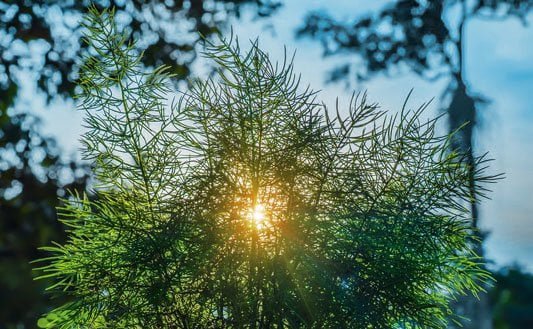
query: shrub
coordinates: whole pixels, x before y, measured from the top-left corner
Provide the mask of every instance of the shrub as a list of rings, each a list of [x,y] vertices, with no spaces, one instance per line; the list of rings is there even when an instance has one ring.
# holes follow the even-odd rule
[[[116,31],[111,10],[101,13],[92,8],[86,20],[86,40],[93,51],[85,57],[78,85],[80,108],[85,112],[87,131],[82,138],[84,158],[94,164],[96,200],[73,194],[65,208],[59,209],[60,218],[70,229],[68,243],[45,248],[52,254],[41,268],[42,276],[56,279],[51,291],[71,297],[72,301],[56,309],[38,322],[41,327],[81,328],[444,328],[450,311],[449,301],[459,294],[480,291],[479,280],[489,279],[471,248],[468,205],[470,172],[464,155],[450,149],[450,136],[438,136],[434,129],[438,119],[422,120],[425,105],[411,112],[405,105],[397,115],[387,115],[363,96],[354,96],[348,109],[337,108],[335,114],[316,101],[316,93],[300,86],[299,77],[293,74],[292,62],[272,63],[254,40],[245,51],[233,37],[207,44],[206,56],[218,69],[214,77],[191,82],[191,87],[173,102],[168,101],[172,93],[167,66],[147,73],[127,36]],[[483,173],[486,158],[477,158],[475,178],[482,193],[484,184],[496,178]]]

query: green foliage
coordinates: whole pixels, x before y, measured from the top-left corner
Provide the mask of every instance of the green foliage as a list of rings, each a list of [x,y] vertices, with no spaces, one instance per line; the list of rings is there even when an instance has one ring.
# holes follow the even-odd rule
[[[144,48],[143,64],[153,67],[164,63],[171,64],[178,80],[189,76],[191,65],[197,57],[196,52],[200,34],[209,36],[225,28],[230,20],[237,18],[243,10],[256,16],[264,16],[276,11],[280,3],[268,0],[165,0],[60,0],[35,1],[21,0],[0,0],[0,227],[0,329],[33,328],[39,315],[64,302],[61,298],[52,300],[43,292],[49,281],[33,281],[30,260],[45,256],[36,248],[54,241],[64,243],[65,234],[63,225],[57,221],[55,209],[60,203],[57,197],[67,189],[85,190],[86,171],[83,165],[63,161],[64,156],[51,140],[41,134],[32,115],[13,115],[13,106],[26,107],[21,91],[35,84],[38,92],[43,92],[47,99],[69,98],[73,94],[80,64],[79,56],[87,51],[86,45],[80,42],[82,31],[79,21],[91,2],[101,8],[115,6],[121,27],[140,40],[140,47]],[[9,190],[9,198],[4,198],[4,190]],[[175,33],[177,25],[181,33]]]
[[[125,35],[117,32],[112,11],[98,12],[92,8],[86,22],[86,38],[93,55],[85,58],[79,83],[81,109],[85,112],[88,131],[83,137],[85,158],[94,163],[98,198],[94,201],[78,195],[59,211],[61,220],[70,227],[68,243],[44,248],[52,254],[40,269],[43,278],[53,278],[56,283],[48,288],[57,294],[72,296],[72,300],[40,320],[40,327],[77,328],[412,328],[444,328],[450,310],[448,303],[459,294],[479,291],[478,282],[489,279],[471,248],[468,212],[470,170],[464,154],[449,151],[450,136],[438,136],[435,131],[436,120],[425,121],[421,118],[425,105],[413,112],[404,107],[398,115],[389,116],[361,97],[354,97],[345,114],[332,114],[315,100],[316,92],[300,87],[299,78],[293,74],[291,61],[273,64],[255,41],[244,51],[236,40],[223,39],[207,47],[206,56],[219,68],[216,77],[198,81],[176,101],[167,101],[171,94],[167,66],[147,73],[140,67],[141,57]],[[485,157],[475,159],[475,179],[478,193],[484,192],[483,183],[491,182],[497,177],[484,175]]]
[[[467,81],[465,71],[468,66],[464,51],[468,48],[470,37],[466,30],[471,21],[479,19],[496,21],[514,18],[518,19],[525,25],[533,7],[533,0],[448,0],[436,1],[414,0],[386,1],[380,9],[372,13],[358,14],[348,21],[335,18],[324,10],[309,12],[297,33],[298,37],[308,37],[321,44],[324,56],[344,56],[341,63],[330,72],[329,81],[335,82],[344,81],[348,83],[355,80],[361,82],[380,74],[394,75],[406,73],[406,69],[430,82],[445,78],[447,85],[441,97],[442,111],[447,114],[449,131],[456,131],[451,147],[468,154],[470,170],[475,171],[474,154],[478,153],[474,137],[482,118],[479,114],[490,100],[474,91],[475,81]],[[472,320],[460,324],[467,329],[485,328],[490,320],[487,296],[483,295],[478,299],[471,296],[457,300],[457,312],[463,313]],[[473,229],[478,230],[480,219],[474,179],[470,181],[471,224]],[[478,231],[476,251],[482,257],[484,232]],[[349,52],[353,56],[345,56]]]

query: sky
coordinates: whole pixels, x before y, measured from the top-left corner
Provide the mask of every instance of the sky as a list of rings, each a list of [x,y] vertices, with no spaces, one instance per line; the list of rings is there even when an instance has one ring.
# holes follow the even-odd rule
[[[516,19],[497,21],[476,19],[469,22],[466,28],[466,78],[472,90],[489,98],[490,102],[481,112],[482,121],[475,142],[479,153],[488,152],[493,159],[492,172],[504,172],[506,178],[492,187],[491,200],[485,200],[480,208],[481,227],[490,233],[486,241],[486,254],[496,267],[518,263],[533,273],[533,111],[531,100],[533,89],[533,26],[525,26]],[[438,115],[439,99],[446,85],[446,80],[429,83],[412,74],[406,74],[394,78],[379,76],[363,84],[356,84],[347,90],[343,84],[324,84],[326,74],[340,59],[330,58],[324,59],[319,44],[306,40],[296,40],[295,32],[307,11],[326,9],[334,16],[341,19],[349,19],[380,8],[386,1],[337,0],[331,7],[332,1],[307,0],[290,0],[272,19],[256,20],[252,15],[245,15],[243,19],[233,23],[234,34],[242,40],[259,38],[261,47],[268,52],[274,60],[282,60],[284,45],[291,54],[295,50],[295,71],[302,74],[302,81],[309,84],[316,90],[321,90],[320,97],[326,104],[333,105],[337,96],[342,104],[346,104],[352,92],[366,91],[370,99],[379,103],[383,109],[394,111],[399,109],[410,90],[415,90],[409,102],[413,108],[434,98],[428,113]],[[67,153],[75,155],[82,128],[82,114],[74,110],[73,103],[54,103],[47,109],[44,105],[44,96],[38,96],[29,86],[23,90],[23,102],[42,118],[44,132],[56,138]],[[533,25],[533,14],[526,19]],[[273,31],[268,25],[275,26]]]

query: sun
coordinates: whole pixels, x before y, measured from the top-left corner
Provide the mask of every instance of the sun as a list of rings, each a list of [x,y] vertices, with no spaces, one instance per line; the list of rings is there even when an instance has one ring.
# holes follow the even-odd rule
[[[265,211],[265,207],[261,204],[257,203],[250,211],[250,219],[257,229],[261,229],[265,227],[265,217],[266,219]]]

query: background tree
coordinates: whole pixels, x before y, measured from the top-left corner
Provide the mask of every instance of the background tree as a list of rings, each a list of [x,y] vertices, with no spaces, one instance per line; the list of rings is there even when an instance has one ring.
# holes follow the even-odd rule
[[[528,328],[533,326],[533,315],[531,311],[533,308],[533,275],[516,266],[501,270],[494,274],[498,284],[493,287],[490,292],[491,306],[493,310],[494,326],[495,329],[511,329]]]
[[[43,292],[49,281],[34,282],[30,262],[38,257],[44,257],[44,253],[37,250],[37,246],[54,241],[63,242],[65,237],[63,225],[57,221],[56,208],[60,203],[57,196],[64,196],[67,189],[83,191],[87,180],[87,169],[75,163],[63,160],[54,142],[39,133],[37,118],[26,114],[8,115],[5,106],[0,111],[0,294],[0,328],[32,328],[41,314],[52,306],[64,302],[64,298],[51,303],[49,296],[45,296]]]
[[[223,29],[230,17],[238,17],[243,10],[255,10],[258,17],[271,13],[279,6],[278,2],[267,0],[204,1],[200,0],[142,1],[128,0],[107,1],[99,0],[91,1],[63,0],[39,1],[17,0],[13,1],[0,1],[0,217],[0,274],[0,328],[34,328],[37,316],[62,301],[49,300],[43,293],[46,282],[34,283],[28,261],[43,255],[36,248],[51,241],[63,242],[64,226],[56,221],[55,207],[60,204],[56,198],[68,188],[83,191],[86,177],[79,170],[86,170],[85,166],[64,161],[60,151],[53,140],[42,135],[38,129],[37,118],[30,114],[14,114],[21,87],[35,82],[20,75],[20,71],[30,71],[35,77],[37,89],[45,94],[47,99],[68,98],[73,94],[74,82],[78,75],[79,55],[87,50],[81,40],[81,29],[79,22],[88,4],[93,3],[98,7],[116,6],[121,29],[131,32],[139,40],[144,51],[143,63],[147,66],[170,64],[179,79],[187,77],[190,72],[190,66],[196,57],[196,45],[200,33],[207,37]]]
[[[84,52],[85,46],[81,41],[82,31],[79,22],[88,5],[93,4],[100,8],[112,7],[117,9],[118,23],[121,29],[130,32],[139,42],[139,47],[144,50],[143,63],[147,66],[172,65],[173,72],[180,79],[187,77],[190,72],[190,65],[196,57],[196,45],[202,35],[206,37],[219,32],[232,17],[239,17],[244,7],[255,9],[258,16],[266,16],[275,11],[280,5],[279,1],[269,0],[178,0],[162,1],[156,0],[144,1],[132,0],[32,1],[19,0],[19,1],[0,1],[0,30],[5,32],[0,42],[0,72],[1,76],[0,91],[18,87],[23,83],[13,78],[16,69],[27,68],[30,64],[32,70],[38,74],[37,85],[49,97],[72,94],[79,67],[79,54]],[[26,49],[37,44],[39,60],[32,65],[28,62],[29,53],[15,49],[14,44]]]
[[[207,57],[218,66],[218,74],[208,80],[197,80],[183,96],[168,106],[170,70],[163,66],[151,72],[144,71],[135,44],[128,43],[128,34],[118,32],[112,12],[91,10],[87,19],[89,56],[85,57],[79,81],[81,104],[89,131],[83,137],[85,159],[93,162],[98,198],[92,201],[77,195],[60,211],[62,221],[71,228],[67,243],[45,248],[52,253],[41,270],[44,278],[54,278],[53,291],[73,298],[38,322],[42,327],[245,328],[373,328],[406,327],[442,328],[446,325],[450,299],[466,291],[480,291],[476,281],[488,278],[467,240],[471,234],[468,211],[461,203],[470,198],[470,163],[461,151],[449,152],[451,137],[435,135],[435,120],[424,121],[419,118],[425,106],[413,112],[404,107],[400,115],[389,117],[361,99],[354,99],[346,116],[330,116],[327,109],[314,101],[315,92],[301,88],[289,62],[273,64],[255,41],[246,52],[237,41],[223,40],[207,47]],[[485,158],[475,158],[477,192],[498,177],[483,174]]]
[[[379,13],[362,16],[348,22],[340,21],[323,12],[309,13],[297,35],[301,37],[309,37],[320,42],[324,49],[324,57],[345,54],[356,54],[359,61],[348,62],[339,66],[330,73],[329,80],[336,81],[355,78],[361,82],[379,73],[399,72],[409,70],[430,81],[445,78],[449,80],[448,86],[442,97],[442,107],[448,115],[449,130],[454,131],[466,124],[455,136],[452,146],[469,154],[472,169],[475,150],[472,137],[478,120],[477,110],[487,101],[482,97],[473,93],[465,79],[465,70],[464,47],[466,42],[465,29],[469,21],[476,18],[500,20],[509,17],[516,17],[526,24],[526,16],[533,8],[533,0],[453,0],[439,1],[402,0],[386,5]],[[464,302],[465,313],[474,320],[466,326],[474,328],[490,328],[490,317],[488,304],[484,296],[480,302],[468,297]],[[472,227],[479,232],[479,220],[474,180],[471,184],[471,199]],[[474,243],[479,254],[483,255],[482,243],[484,235],[478,232],[478,236]]]

